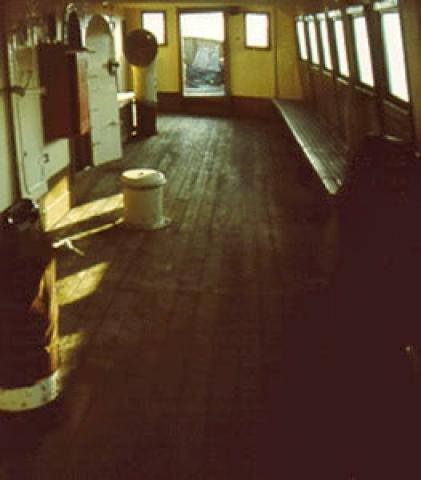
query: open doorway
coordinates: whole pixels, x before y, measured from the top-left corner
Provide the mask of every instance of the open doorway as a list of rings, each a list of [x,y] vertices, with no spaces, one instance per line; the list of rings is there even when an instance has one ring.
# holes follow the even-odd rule
[[[225,22],[224,13],[220,11],[209,11],[205,12],[183,12],[179,14],[180,30],[180,38],[182,65],[182,89],[184,97],[220,97],[226,95],[225,69]]]

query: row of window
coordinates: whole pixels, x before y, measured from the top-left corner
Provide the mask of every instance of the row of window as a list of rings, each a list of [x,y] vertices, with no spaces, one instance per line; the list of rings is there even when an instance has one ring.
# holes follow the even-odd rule
[[[349,52],[343,14],[341,10],[335,10],[296,18],[296,24],[297,36],[300,58],[315,65],[322,65],[327,71],[333,71],[334,67],[332,48],[333,47],[337,66],[336,71],[339,76],[346,78],[350,77]],[[384,0],[374,3],[374,10],[380,13],[381,32],[384,55],[386,80],[389,94],[405,102],[409,102],[409,94],[406,71],[404,45],[400,18],[396,1]],[[353,49],[355,56],[358,81],[366,87],[373,88],[375,83],[370,37],[365,10],[363,6],[346,8],[346,13],[350,16],[352,31]]]
[[[270,49],[270,19],[268,13],[260,12],[244,13],[244,22],[245,48]],[[143,28],[153,33],[157,39],[159,45],[167,45],[166,24],[166,17],[165,12],[161,11],[149,12],[145,11],[141,13],[141,24]]]

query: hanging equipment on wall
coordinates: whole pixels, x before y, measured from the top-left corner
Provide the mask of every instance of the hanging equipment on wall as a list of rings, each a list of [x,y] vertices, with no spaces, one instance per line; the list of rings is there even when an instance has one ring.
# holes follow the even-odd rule
[[[125,38],[124,52],[128,62],[134,67],[134,88],[137,104],[137,133],[144,135],[153,135],[157,133],[156,127],[157,98],[155,61],[158,50],[158,45],[155,36],[149,31],[142,29],[138,29],[130,32]]]

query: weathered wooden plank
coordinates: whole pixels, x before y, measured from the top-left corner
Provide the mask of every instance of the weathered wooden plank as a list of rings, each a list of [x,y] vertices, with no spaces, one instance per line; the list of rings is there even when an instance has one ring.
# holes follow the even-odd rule
[[[294,377],[295,345],[285,350],[284,334],[300,316],[293,311],[306,297],[306,290],[315,290],[325,274],[321,264],[331,246],[326,217],[319,212],[327,198],[307,165],[302,162],[294,142],[289,137],[279,136],[279,126],[251,120],[166,116],[159,119],[159,135],[128,145],[124,160],[91,173],[94,188],[88,188],[88,174],[78,195],[78,205],[52,232],[60,237],[73,236],[116,220],[121,213],[120,174],[126,168],[152,167],[166,173],[165,210],[174,222],[166,229],[152,232],[130,231],[119,225],[74,241],[84,255],[64,249],[59,250],[59,279],[63,335],[81,334],[83,341],[79,346],[68,336],[64,360],[69,367],[66,388],[66,407],[74,412],[51,436],[37,438],[38,450],[28,475],[32,478],[102,478],[183,479],[243,478],[248,480],[266,478],[262,473],[272,470],[281,479],[279,455],[268,441],[275,436],[284,411],[278,412],[276,403],[282,399],[284,373]]]
[[[305,155],[325,186],[328,192],[332,194],[336,193],[344,181],[346,169],[346,150],[345,145],[336,134],[330,125],[319,116],[314,113],[305,105],[301,102],[275,99],[273,103],[275,107],[282,116]]]

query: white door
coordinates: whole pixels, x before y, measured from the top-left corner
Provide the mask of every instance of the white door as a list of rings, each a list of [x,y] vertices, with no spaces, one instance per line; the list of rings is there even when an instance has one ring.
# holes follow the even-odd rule
[[[122,157],[121,133],[117,97],[117,86],[115,76],[109,72],[109,61],[114,59],[114,50],[113,39],[107,22],[103,17],[96,15],[90,20],[86,34],[86,46],[89,52],[88,73],[89,106],[90,114],[93,160],[94,165],[99,165]]]
[[[35,47],[20,47],[15,50],[9,49],[10,79],[12,86],[17,87],[12,97],[12,103],[19,183],[22,197],[28,197],[37,200],[48,190],[45,163],[42,123],[41,97],[42,91],[39,84],[38,67]]]

